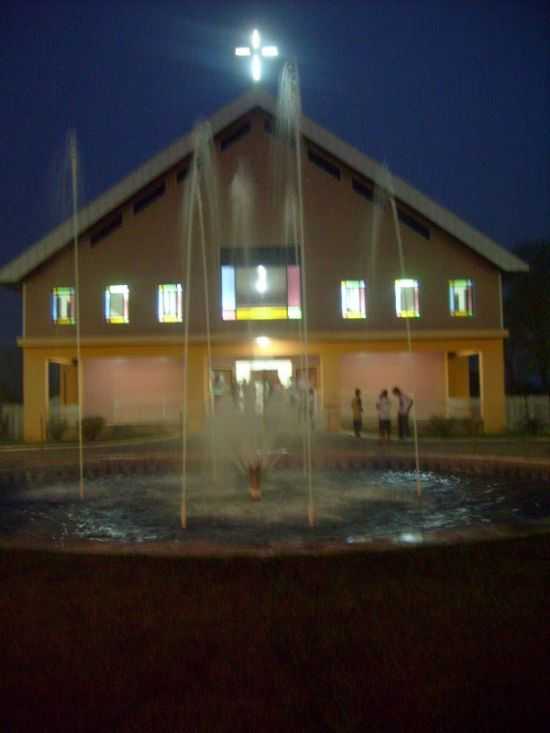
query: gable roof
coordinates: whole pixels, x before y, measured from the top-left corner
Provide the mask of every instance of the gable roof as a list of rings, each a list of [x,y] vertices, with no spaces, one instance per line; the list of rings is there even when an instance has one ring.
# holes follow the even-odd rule
[[[528,265],[492,240],[396,176],[391,175],[391,182],[394,196],[504,271],[528,271]],[[146,186],[193,152],[193,134],[188,133],[146,162],[78,212],[78,228],[80,234],[87,230]],[[302,114],[301,131],[304,136],[358,173],[385,187],[388,181],[388,172],[386,168],[343,141]],[[16,258],[0,269],[0,284],[18,284],[36,268],[65,246],[73,237],[73,223],[71,218],[58,226]],[[209,120],[214,136],[255,107],[259,107],[276,116],[276,101],[264,91],[254,89],[218,111]]]

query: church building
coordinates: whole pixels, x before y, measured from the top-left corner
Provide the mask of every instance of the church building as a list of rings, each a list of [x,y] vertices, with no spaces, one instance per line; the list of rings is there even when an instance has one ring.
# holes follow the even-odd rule
[[[58,401],[67,406],[77,403],[80,373],[83,415],[102,415],[110,425],[156,421],[177,424],[186,408],[191,431],[201,431],[214,402],[216,391],[234,391],[241,382],[274,380],[285,386],[311,383],[314,389],[318,428],[336,431],[348,420],[353,392],[358,386],[370,411],[380,390],[397,386],[414,397],[418,419],[451,415],[458,401],[470,409],[470,362],[476,358],[479,370],[479,410],[485,432],[499,432],[505,428],[502,291],[501,273],[526,270],[526,265],[502,247],[304,115],[301,124],[301,159],[303,247],[298,247],[281,192],[282,160],[290,143],[277,135],[277,105],[269,95],[254,90],[220,110],[208,120],[212,136],[211,191],[204,190],[198,199],[200,209],[190,230],[185,200],[193,183],[194,136],[189,132],[82,209],[77,216],[79,289],[75,279],[75,230],[70,218],[0,270],[0,284],[20,289],[23,307],[21,347],[24,365],[24,439],[43,441],[52,405],[51,373],[54,364],[59,376]],[[76,297],[78,301],[81,363],[77,361]]]

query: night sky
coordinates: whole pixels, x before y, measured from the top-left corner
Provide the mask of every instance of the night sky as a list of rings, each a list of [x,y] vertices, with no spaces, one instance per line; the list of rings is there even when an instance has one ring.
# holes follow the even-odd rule
[[[258,26],[265,42],[278,45],[282,55],[299,61],[304,113],[375,160],[386,161],[392,171],[508,249],[527,239],[550,238],[550,4],[546,2],[466,2],[316,1],[259,3],[229,2],[100,2],[77,0],[62,2],[3,1],[0,29],[0,83],[2,106],[0,133],[2,224],[0,244],[0,265],[9,261],[55,226],[68,210],[62,174],[68,130],[75,129],[80,147],[83,197],[92,199],[189,130],[198,122],[251,88],[247,61],[233,57],[234,46],[248,44],[251,29]],[[13,343],[20,330],[19,297],[0,289],[0,343]],[[263,85],[274,95],[281,61],[274,61]]]

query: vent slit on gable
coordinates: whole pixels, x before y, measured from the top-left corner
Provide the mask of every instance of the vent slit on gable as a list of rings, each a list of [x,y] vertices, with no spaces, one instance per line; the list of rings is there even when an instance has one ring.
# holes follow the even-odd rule
[[[152,189],[148,191],[137,200],[134,202],[133,209],[134,213],[138,213],[144,209],[155,201],[162,196],[165,192],[166,186],[164,182]]]
[[[220,140],[220,150],[223,151],[225,150],[244,136],[249,133],[251,129],[251,125],[250,121],[246,121],[246,122],[233,130]]]
[[[324,171],[339,180],[340,180],[341,176],[341,172],[339,167],[312,149],[308,147],[308,157],[311,162]]]
[[[364,182],[354,177],[352,179],[352,186],[354,191],[358,194],[370,201],[373,201],[374,195],[373,187],[365,182]]]
[[[421,236],[427,239],[430,239],[430,229],[425,225],[409,214],[401,210],[398,210],[398,217],[400,221]]]
[[[90,244],[93,245],[109,236],[114,231],[122,225],[122,214],[120,211],[117,215],[104,222],[90,234]]]

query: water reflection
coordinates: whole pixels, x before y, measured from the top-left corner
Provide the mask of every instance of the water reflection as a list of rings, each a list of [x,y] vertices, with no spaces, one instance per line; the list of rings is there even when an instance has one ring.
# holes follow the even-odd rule
[[[260,545],[274,542],[335,541],[351,545],[386,537],[403,544],[420,544],[430,532],[458,531],[465,528],[505,525],[519,527],[550,521],[550,497],[546,487],[529,482],[507,483],[502,480],[421,473],[422,497],[416,497],[416,477],[414,472],[386,471],[330,472],[314,475],[315,492],[318,498],[319,524],[314,528],[308,528],[303,493],[296,489],[301,477],[299,472],[275,471],[266,482],[261,502],[251,502],[241,476],[223,476],[223,482],[214,483],[199,476],[189,477],[189,526],[182,532],[179,523],[179,479],[178,475],[110,477],[89,482],[88,498],[84,503],[77,499],[74,485],[62,484],[11,492],[0,497],[0,537],[29,537],[64,543],[72,538],[99,542],[130,543],[211,541],[219,543]]]

